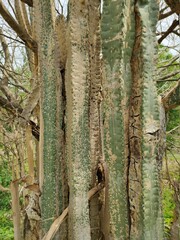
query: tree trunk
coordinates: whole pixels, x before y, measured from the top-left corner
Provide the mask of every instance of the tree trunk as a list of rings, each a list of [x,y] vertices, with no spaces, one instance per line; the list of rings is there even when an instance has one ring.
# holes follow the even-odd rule
[[[68,239],[82,239],[87,240],[91,239],[90,234],[89,214],[88,203],[88,198],[87,194],[89,189],[90,177],[90,140],[89,135],[90,133],[88,119],[89,93],[89,71],[88,26],[88,3],[85,1],[81,1],[69,0],[69,17],[67,53],[66,78],[66,87],[67,107],[66,114],[67,120],[66,124],[67,126],[66,139],[68,172],[69,194],[69,200]]]
[[[56,36],[54,27],[53,10],[53,5],[51,1],[40,0],[39,3],[34,3],[34,5],[36,16],[35,20],[37,23],[36,29],[38,42],[39,42],[38,51],[39,69],[41,89],[41,97],[40,101],[41,111],[40,126],[41,130],[40,135],[40,187],[42,194],[41,199],[42,231],[43,236],[48,230],[54,219],[62,212],[63,208],[62,183],[61,165],[63,156],[64,143],[62,142],[63,136],[63,124],[64,118],[62,92],[62,85],[63,87],[62,77],[59,68],[59,61],[58,51],[56,51]]]
[[[99,0],[69,0],[67,20],[62,14],[56,17],[54,1],[45,0],[33,1],[33,31],[29,29],[24,5],[20,4],[20,0],[16,0],[16,9],[19,26],[10,18],[14,28],[23,29],[17,33],[33,51],[27,51],[32,75],[36,79],[32,87],[33,90],[28,102],[29,108],[19,110],[20,114],[30,123],[29,117],[39,100],[40,104],[40,144],[38,163],[34,164],[33,159],[34,155],[31,144],[31,127],[27,133],[27,139],[29,151],[29,173],[33,178],[35,174],[34,168],[38,165],[38,173],[41,195],[33,192],[30,196],[34,204],[28,205],[30,209],[35,209],[38,214],[25,234],[25,239],[29,239],[31,233],[34,239],[44,239],[95,240],[99,239],[112,240],[126,239],[137,240],[159,240],[163,239],[161,204],[158,148],[160,145],[159,140],[161,133],[158,101],[155,83],[156,77],[155,61],[156,57],[155,28],[157,21],[158,6],[156,0],[126,0],[116,1],[104,0],[102,14]],[[171,102],[164,98],[164,104],[169,108],[177,104],[178,86],[171,94]],[[88,193],[95,186],[100,190],[90,199]],[[17,239],[20,234],[16,224],[15,232]],[[3,8],[2,13],[7,17],[7,10]],[[36,41],[30,38],[31,34],[35,37]],[[37,55],[36,40],[39,46]],[[24,1],[32,6],[31,1]],[[61,214],[60,223],[56,224]],[[39,213],[41,207],[41,222]],[[9,104],[7,108],[13,109]]]

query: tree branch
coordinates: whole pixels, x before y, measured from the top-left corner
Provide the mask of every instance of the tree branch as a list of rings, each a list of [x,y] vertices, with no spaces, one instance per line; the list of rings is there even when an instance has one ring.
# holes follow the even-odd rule
[[[7,100],[1,96],[0,97],[0,107],[1,107],[7,110],[8,111],[12,114],[21,118],[24,118],[21,115],[21,114],[23,111],[23,110],[20,105],[19,105],[16,103],[11,102]],[[25,119],[24,119],[26,122],[32,126],[32,133],[34,137],[38,140],[39,140],[39,126],[34,122],[30,120],[28,121]]]
[[[179,37],[180,37],[180,33],[179,32],[178,33],[179,29],[175,30],[171,33],[173,33]]]
[[[175,76],[180,73],[179,70],[176,71],[169,74],[159,78],[158,80],[157,78],[157,82],[162,81],[167,81],[167,79],[168,79]]]
[[[167,133],[166,131],[166,135],[170,134],[179,128],[180,128],[180,125],[177,126],[169,131]]]
[[[160,44],[170,33],[172,33],[176,26],[178,26],[179,22],[178,20],[174,20],[170,27],[169,28],[163,35],[160,39],[159,37],[158,43]]]
[[[180,80],[175,86],[175,87],[170,90],[162,99],[162,102],[166,112],[174,108],[175,108],[180,105]]]
[[[7,38],[11,40],[16,41],[21,44],[24,44],[24,42],[20,41],[19,40],[6,35],[7,34],[1,34],[0,32],[0,35],[2,35]]]
[[[172,58],[171,61],[164,65],[157,68],[166,68],[166,67],[178,65],[179,67],[179,63],[172,64],[175,62],[175,61],[179,59],[179,56],[176,56]],[[167,62],[166,60],[165,62]]]
[[[157,83],[162,82],[168,82],[179,81],[180,79],[180,78],[172,78],[170,79],[162,79],[157,81]]]
[[[161,20],[170,16],[174,13],[172,10],[166,13],[160,13],[159,16],[158,20]]]
[[[37,51],[37,42],[33,39],[31,37],[25,30],[21,28],[21,27],[12,16],[6,8],[2,2],[2,0],[0,0],[0,13],[4,19],[8,24],[17,34],[25,43],[27,47],[29,47],[32,51],[36,53]]]
[[[10,192],[10,189],[8,188],[4,188],[0,183],[0,191],[6,192]]]
[[[9,82],[9,84],[18,88],[19,88],[25,92],[29,94],[30,94],[30,93],[26,88],[19,84],[14,84],[16,83]]]
[[[166,3],[170,8],[173,12],[179,15],[180,13],[180,1],[176,0],[165,0]]]
[[[20,0],[25,3],[30,7],[33,7],[33,0]]]

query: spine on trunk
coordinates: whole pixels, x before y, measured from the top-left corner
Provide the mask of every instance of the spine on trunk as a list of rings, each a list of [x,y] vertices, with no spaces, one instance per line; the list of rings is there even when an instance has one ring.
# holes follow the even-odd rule
[[[137,5],[142,23],[142,49],[143,67],[142,73],[143,83],[142,106],[142,123],[143,129],[142,149],[143,153],[142,166],[143,199],[143,239],[148,240],[155,239],[159,240],[163,238],[161,203],[159,175],[157,159],[157,150],[159,142],[160,127],[159,118],[159,109],[157,93],[156,88],[156,68],[155,70],[156,62],[156,38],[155,34],[156,26],[158,18],[158,5],[156,0],[152,0],[150,1],[139,1]]]
[[[69,8],[67,53],[66,76],[66,88],[67,104],[66,106],[67,118],[66,139],[67,149],[68,175],[69,185],[69,207],[68,224],[69,226],[68,239],[72,239],[77,240],[82,239],[91,240],[90,234],[89,211],[88,198],[87,194],[89,189],[90,183],[90,142],[89,119],[89,60],[88,37],[88,1],[81,1],[71,0],[69,3]]]
[[[105,160],[108,171],[108,182],[106,185],[108,188],[108,197],[106,200],[106,218],[106,227],[104,234],[106,239],[124,239],[128,238],[129,231],[127,197],[127,173],[128,155],[127,142],[128,140],[126,134],[128,130],[129,99],[131,84],[130,62],[133,45],[134,33],[133,14],[132,1],[111,1],[105,0],[103,3],[103,9],[101,29],[102,37],[102,49],[105,71],[105,78],[103,86],[104,96],[103,110],[104,126],[104,144]]]

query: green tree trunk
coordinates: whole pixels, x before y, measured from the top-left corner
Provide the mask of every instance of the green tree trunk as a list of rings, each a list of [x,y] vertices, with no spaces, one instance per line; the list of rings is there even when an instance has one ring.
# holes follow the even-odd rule
[[[41,148],[40,167],[40,185],[42,193],[41,202],[42,228],[42,235],[44,235],[49,229],[53,221],[63,210],[61,163],[63,150],[63,144],[61,140],[63,116],[62,97],[62,78],[60,74],[58,60],[58,54],[56,50],[56,38],[54,26],[53,11],[53,6],[52,1],[40,0],[39,2],[34,4],[36,15],[37,26],[36,26],[39,45],[38,46],[39,72],[40,76],[41,94],[40,105],[41,103],[41,127],[40,144]]]
[[[113,2],[106,0],[103,6],[102,32],[103,46],[103,55],[105,63],[106,75],[106,80],[104,85],[105,95],[104,107],[105,121],[104,125],[105,137],[105,158],[108,168],[108,196],[109,228],[106,233],[106,239],[163,239],[162,220],[161,212],[159,178],[158,164],[156,160],[157,156],[157,148],[159,141],[159,113],[155,83],[155,60],[156,56],[155,45],[155,26],[157,22],[157,11],[158,7],[156,1],[138,1],[134,4],[132,1]]]
[[[68,237],[68,239],[72,239],[76,240],[81,239],[87,240],[91,239],[90,234],[89,212],[88,201],[88,193],[90,182],[90,134],[88,114],[89,102],[89,60],[88,37],[88,3],[85,1],[81,1],[69,0],[69,18],[67,50],[66,81],[66,92],[67,102],[66,115],[67,119],[66,126],[66,141],[68,169],[69,197]]]
[[[101,27],[103,61],[99,58],[101,54],[100,23],[100,9],[99,1],[81,1],[69,0],[69,9],[67,21],[61,16],[55,21],[52,2],[42,0],[35,4],[35,10],[41,14],[36,19],[40,23],[37,27],[39,46],[38,52],[41,81],[41,157],[40,180],[42,193],[41,202],[42,226],[42,236],[46,234],[55,218],[62,213],[69,202],[68,219],[60,229],[57,239],[113,239],[163,239],[162,231],[160,194],[158,165],[156,156],[159,139],[159,114],[156,89],[154,81],[155,77],[155,25],[157,21],[157,5],[156,0],[135,2],[131,0],[121,2],[104,0]],[[88,202],[88,191],[99,182],[103,182],[106,188]],[[60,32],[61,28],[64,36]]]

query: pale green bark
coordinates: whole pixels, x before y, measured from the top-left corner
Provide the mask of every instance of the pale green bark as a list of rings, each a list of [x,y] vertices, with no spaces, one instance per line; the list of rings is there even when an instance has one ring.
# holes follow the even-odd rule
[[[102,150],[101,141],[102,143],[101,134],[101,128],[102,120],[100,115],[101,111],[100,107],[102,99],[102,80],[101,67],[100,53],[101,49],[100,28],[100,0],[89,0],[89,15],[88,19],[89,29],[89,52],[90,74],[90,93],[89,97],[90,101],[89,112],[90,136],[91,153],[90,158],[91,156],[91,187],[94,187],[97,183],[97,167],[99,162],[102,157]],[[99,239],[102,234],[101,231],[100,217],[100,213],[99,208],[100,210],[101,204],[99,198],[99,194],[96,194],[92,199],[89,204],[90,218],[91,236],[91,240]]]
[[[104,130],[105,132],[105,160],[107,164],[109,174],[108,183],[108,196],[109,228],[106,234],[106,238],[119,239],[163,239],[162,230],[162,225],[158,169],[156,158],[158,141],[159,121],[159,113],[156,90],[154,82],[155,74],[155,64],[154,60],[156,56],[155,47],[155,25],[157,21],[157,3],[154,1],[138,1],[136,5],[133,2],[123,1],[120,4],[117,0],[113,2],[106,0],[103,6],[102,31],[103,49],[103,55],[105,63],[106,72],[104,112],[105,116]],[[130,73],[125,73],[131,63]],[[128,33],[132,37],[129,41]],[[127,126],[129,123],[129,132]],[[129,154],[129,160],[126,159]]]
[[[52,1],[40,0],[39,5],[35,4],[39,12],[39,16],[35,16],[39,19],[40,26],[37,26],[38,32],[39,49],[38,49],[41,80],[42,87],[41,94],[41,110],[42,114],[41,123],[41,140],[40,138],[42,149],[41,148],[40,181],[42,194],[41,201],[42,229],[43,233],[47,232],[55,217],[56,217],[61,213],[63,208],[62,204],[61,177],[59,177],[61,172],[60,167],[60,161],[62,152],[62,143],[58,140],[60,128],[59,126],[62,124],[62,115],[58,114],[60,110],[56,107],[62,107],[61,104],[62,99],[60,90],[62,86],[60,73],[58,69],[58,65],[55,47],[55,35],[53,27],[52,8]],[[57,91],[58,93],[58,99],[57,96]]]
[[[129,227],[128,220],[127,183],[127,149],[125,146],[127,139],[125,133],[128,116],[127,108],[129,103],[129,96],[131,81],[131,74],[126,72],[130,67],[131,46],[133,42],[128,40],[128,34],[133,36],[132,28],[131,24],[132,24],[130,15],[132,14],[130,1],[123,1],[120,3],[117,1],[110,1],[106,0],[103,5],[102,32],[102,40],[103,56],[106,72],[106,77],[104,87],[105,94],[104,95],[104,116],[105,120],[104,125],[104,142],[105,161],[107,164],[108,172],[107,195],[106,204],[107,226],[105,232],[105,239],[124,239],[128,238]]]
[[[70,191],[69,202],[69,209],[68,222],[69,228],[68,239],[80,240],[78,239],[87,240],[91,240],[90,233],[89,215],[88,198],[87,194],[89,189],[90,177],[90,149],[89,126],[88,114],[89,96],[89,68],[88,45],[88,13],[86,1],[79,1],[71,0],[69,3],[69,21],[67,49],[68,49],[67,55],[66,76],[66,86],[67,106],[67,110],[66,114],[67,118],[67,133],[66,137],[67,149],[68,173],[69,191]]]
[[[139,1],[138,7],[140,16],[142,23],[142,49],[143,67],[142,76],[143,80],[142,115],[142,129],[143,133],[142,148],[143,152],[142,171],[143,199],[143,239],[147,240],[156,239],[158,240],[163,239],[163,228],[162,221],[160,188],[159,177],[158,165],[156,160],[159,140],[160,125],[159,120],[159,109],[157,93],[155,84],[156,74],[155,66],[156,54],[155,48],[156,42],[155,30],[158,18],[158,5],[156,0],[149,1]]]

